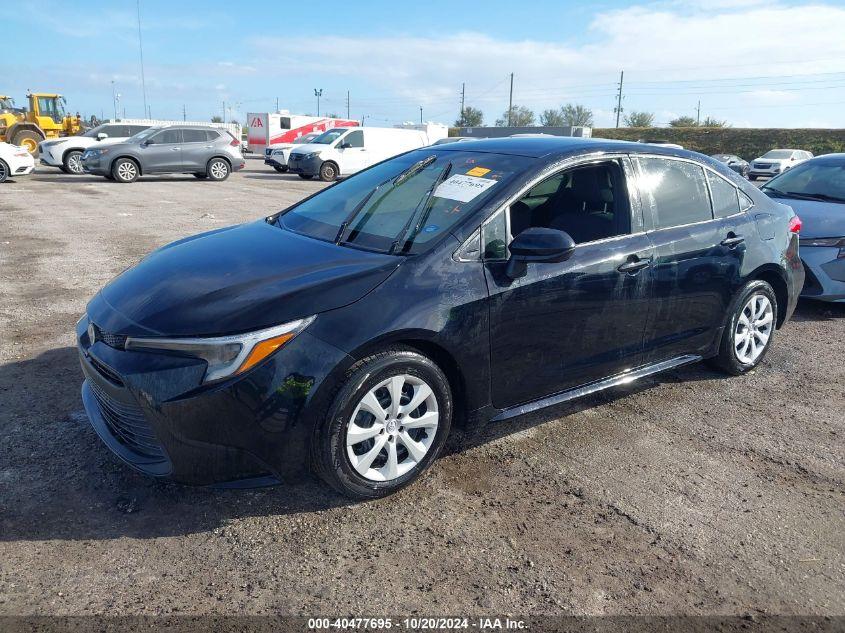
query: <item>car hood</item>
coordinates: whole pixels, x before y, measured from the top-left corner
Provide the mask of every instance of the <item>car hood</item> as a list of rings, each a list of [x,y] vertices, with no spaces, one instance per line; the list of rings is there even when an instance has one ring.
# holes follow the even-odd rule
[[[88,305],[88,317],[105,331],[126,335],[211,336],[237,333],[269,327],[350,304],[365,295],[388,277],[403,260],[399,257],[366,252],[308,238],[260,221],[206,233],[175,242],[154,252],[110,282]]]
[[[791,207],[802,221],[800,236],[804,238],[845,237],[845,203],[841,203],[805,200],[778,197],[774,199]]]
[[[758,157],[753,162],[776,164],[781,165],[791,163],[796,163],[799,161],[792,161],[789,159],[773,159]]]
[[[293,149],[292,153],[302,154],[304,155],[315,152],[321,152],[332,148],[332,146],[328,144],[316,144],[308,143],[306,144],[302,144],[296,145]]]

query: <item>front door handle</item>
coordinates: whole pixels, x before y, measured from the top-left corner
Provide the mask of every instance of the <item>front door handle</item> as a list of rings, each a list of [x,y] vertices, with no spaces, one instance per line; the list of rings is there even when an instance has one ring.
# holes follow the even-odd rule
[[[735,235],[731,233],[731,234],[719,243],[722,245],[732,249],[736,247],[745,241],[744,237]]]
[[[624,263],[620,265],[617,269],[619,272],[631,274],[632,275],[649,266],[652,261],[652,257],[640,258],[634,254]]]

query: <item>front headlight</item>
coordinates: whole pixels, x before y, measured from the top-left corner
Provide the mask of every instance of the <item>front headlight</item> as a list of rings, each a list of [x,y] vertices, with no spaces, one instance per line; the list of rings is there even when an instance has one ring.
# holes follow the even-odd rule
[[[317,157],[320,155],[320,151],[316,152],[309,153],[303,156],[303,159],[306,160],[312,159]]]
[[[281,155],[283,155],[283,150],[273,150],[272,155],[276,156]]]
[[[845,259],[845,237],[836,237],[832,238],[799,238],[799,247],[818,247],[839,248],[837,259]]]
[[[270,328],[245,334],[208,338],[126,338],[125,349],[152,351],[172,351],[205,360],[208,365],[203,382],[210,382],[245,372],[266,358],[291,340],[316,318],[312,316]]]

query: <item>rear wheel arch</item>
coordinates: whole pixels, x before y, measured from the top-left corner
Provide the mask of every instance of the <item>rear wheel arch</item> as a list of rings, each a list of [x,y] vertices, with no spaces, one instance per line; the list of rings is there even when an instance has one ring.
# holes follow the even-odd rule
[[[746,281],[754,280],[755,279],[767,282],[772,288],[775,294],[777,301],[777,310],[776,327],[779,329],[786,320],[787,306],[789,298],[788,285],[784,273],[776,266],[770,265],[759,268],[749,275]]]

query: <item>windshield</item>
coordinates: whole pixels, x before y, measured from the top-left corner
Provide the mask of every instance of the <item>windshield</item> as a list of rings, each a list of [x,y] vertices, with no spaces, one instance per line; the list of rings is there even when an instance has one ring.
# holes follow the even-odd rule
[[[12,99],[0,99],[0,110],[2,110],[9,109],[9,110],[14,108],[14,103]]]
[[[771,159],[787,159],[791,157],[793,153],[791,150],[772,150],[763,155],[762,158]]]
[[[350,129],[348,128],[337,128],[326,131],[309,142],[315,144],[331,144]]]
[[[126,142],[140,141],[148,137],[164,128],[160,128],[152,127],[154,128],[149,128],[138,133],[129,138]]]
[[[277,220],[283,228],[318,239],[375,251],[399,254],[414,254],[424,251],[426,247],[484,204],[514,178],[530,167],[535,161],[528,157],[478,153],[429,148],[412,152],[389,160],[337,184],[287,210]]]
[[[761,189],[765,191],[770,190],[779,195],[807,197],[845,202],[845,161],[836,162],[820,161],[809,161],[796,166],[766,183]]]
[[[304,144],[309,143],[321,135],[318,133],[310,133],[298,138],[293,142],[296,144]]]

